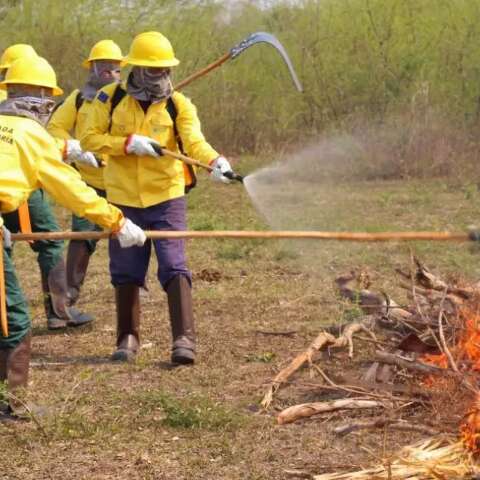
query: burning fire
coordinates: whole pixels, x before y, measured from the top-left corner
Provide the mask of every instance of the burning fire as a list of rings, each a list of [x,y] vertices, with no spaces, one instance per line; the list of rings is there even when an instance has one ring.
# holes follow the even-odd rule
[[[459,370],[465,377],[471,380],[471,384],[476,386],[480,380],[480,312],[464,309],[459,314],[459,319],[463,332],[455,345],[449,347],[450,352]],[[472,406],[466,414],[465,419],[460,427],[461,439],[464,444],[472,453],[476,454],[480,453],[480,390],[473,394],[473,398]],[[428,354],[422,357],[423,362],[442,368],[449,368],[449,361],[447,355],[444,353],[436,355]],[[425,380],[425,384],[431,386],[443,386],[449,381],[445,378],[439,378],[435,376],[430,376]]]

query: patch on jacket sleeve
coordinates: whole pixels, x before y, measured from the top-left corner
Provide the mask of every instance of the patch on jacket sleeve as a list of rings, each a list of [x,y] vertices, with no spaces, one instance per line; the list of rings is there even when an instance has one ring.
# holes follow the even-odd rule
[[[103,91],[102,91],[98,94],[97,99],[103,103],[106,103],[109,98],[109,95]]]

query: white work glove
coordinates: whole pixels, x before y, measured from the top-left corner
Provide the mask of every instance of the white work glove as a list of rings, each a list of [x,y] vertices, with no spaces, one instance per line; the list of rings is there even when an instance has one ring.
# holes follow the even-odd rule
[[[143,230],[133,222],[127,218],[124,223],[120,230],[116,235],[121,247],[124,248],[135,246],[143,246],[146,240],[146,236]]]
[[[3,243],[3,247],[8,249],[12,247],[11,232],[4,226],[2,226],[2,233]]]
[[[222,156],[218,156],[210,165],[213,169],[211,173],[211,178],[215,181],[220,181],[227,184],[232,181],[224,175],[227,172],[232,171],[230,164],[226,158]]]
[[[66,147],[64,157],[67,161],[72,162],[82,153],[82,150],[80,145],[80,141],[75,139],[69,139],[65,141],[66,145]]]
[[[100,168],[100,162],[98,161],[93,153],[89,151],[84,151],[74,160],[75,162],[76,163],[95,168]]]
[[[96,168],[100,166],[93,153],[87,151],[83,151],[78,140],[74,139],[66,140],[66,151],[65,156],[67,161],[71,163],[79,163],[88,166]]]
[[[146,155],[154,157],[160,157],[161,153],[161,145],[150,137],[134,134],[127,136],[125,144],[125,150],[127,154],[131,154],[139,156],[144,156]],[[157,145],[159,152],[154,149],[153,145]]]

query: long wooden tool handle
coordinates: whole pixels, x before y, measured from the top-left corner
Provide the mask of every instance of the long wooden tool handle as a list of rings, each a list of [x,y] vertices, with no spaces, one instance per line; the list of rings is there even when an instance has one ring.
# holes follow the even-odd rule
[[[4,265],[4,250],[2,245],[3,241],[3,237],[1,227],[0,228],[0,247],[2,247],[0,251],[0,326],[3,337],[8,337],[9,333],[8,328],[8,323],[6,303],[6,287]]]
[[[181,89],[196,79],[206,74],[212,70],[220,66],[224,63],[231,58],[231,52],[228,52],[221,57],[216,61],[212,63],[200,70],[194,73],[173,87],[176,91]]]
[[[223,231],[145,231],[147,238],[154,239],[170,239],[175,238],[192,239],[203,238],[248,239],[306,239],[364,242],[407,241],[450,241],[463,242],[471,240],[467,233],[444,232],[386,232],[378,233],[356,232],[299,231]],[[66,232],[46,232],[27,234],[12,234],[12,240],[17,241],[74,239],[72,240],[94,240],[105,239],[111,236],[111,232]]]
[[[162,147],[161,150],[163,154],[167,155],[182,161],[185,163],[190,165],[199,167],[204,169],[210,172],[214,169],[213,168],[206,164],[202,163],[199,161],[189,157],[183,154],[171,151]]]

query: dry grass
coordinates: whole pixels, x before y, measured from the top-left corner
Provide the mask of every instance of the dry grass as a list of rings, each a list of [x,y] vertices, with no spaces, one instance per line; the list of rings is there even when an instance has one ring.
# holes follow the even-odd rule
[[[33,422],[12,426],[0,425],[2,452],[0,459],[0,478],[25,480],[44,479],[286,479],[286,470],[297,469],[314,473],[359,468],[395,451],[398,445],[417,439],[417,435],[379,432],[336,438],[330,431],[341,419],[340,414],[278,427],[272,415],[259,412],[259,403],[266,385],[277,371],[310,342],[323,325],[354,317],[359,312],[337,299],[331,281],[352,266],[368,267],[394,295],[396,291],[394,266],[408,262],[408,248],[400,245],[298,244],[276,242],[218,241],[190,241],[188,252],[194,279],[195,306],[199,336],[198,364],[192,368],[171,369],[168,363],[170,337],[165,297],[155,279],[156,261],[152,261],[149,276],[149,293],[142,301],[142,350],[136,365],[116,365],[107,360],[114,344],[115,323],[113,293],[108,277],[106,243],[102,243],[94,257],[80,306],[97,316],[93,327],[51,334],[45,328],[37,271],[27,245],[16,246],[16,264],[33,312],[34,332],[30,397],[33,402],[47,408],[48,414],[39,418],[43,431]],[[443,182],[409,184],[371,182],[348,185],[349,201],[345,200],[346,185],[326,190],[331,201],[321,205],[322,225],[360,228],[362,211],[375,217],[370,228],[463,228],[475,218],[479,194],[474,186],[453,186]],[[259,228],[263,227],[240,186],[214,187],[202,179],[200,188],[189,196],[191,228]],[[418,245],[414,248],[429,265],[475,277],[480,274],[477,258],[465,245]],[[285,388],[276,400],[282,407],[299,400],[300,385]],[[303,389],[304,401],[315,400],[315,391]],[[348,360],[340,354],[335,361],[341,368],[348,367]],[[289,336],[272,336],[260,332],[296,332]],[[64,222],[69,216],[59,209]],[[244,172],[251,166],[244,162]]]

